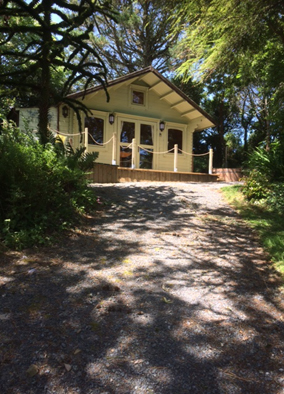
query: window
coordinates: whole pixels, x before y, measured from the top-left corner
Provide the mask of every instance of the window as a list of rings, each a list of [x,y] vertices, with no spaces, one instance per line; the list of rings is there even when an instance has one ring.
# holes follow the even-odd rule
[[[143,105],[145,104],[144,92],[135,90],[132,90],[132,104]]]
[[[120,142],[125,143],[132,143],[135,133],[135,123],[133,122],[122,121],[121,135]]]
[[[178,146],[178,149],[182,150],[182,130],[176,129],[168,129],[168,150],[169,150],[173,149],[175,144],[179,145]],[[173,153],[173,151],[169,152],[172,153]],[[181,153],[179,150],[178,153]]]
[[[103,143],[104,131],[104,119],[95,117],[86,117],[85,120],[85,128],[88,128],[88,144],[97,145],[101,144]]]
[[[135,134],[135,124],[134,122],[122,121],[121,127],[120,144],[120,166],[123,167],[131,168],[132,162],[132,148],[127,145],[131,144]]]
[[[153,167],[153,149],[147,149],[147,150],[139,148],[140,157],[139,158],[139,168],[144,169],[152,169]]]
[[[151,125],[143,124],[141,124],[140,127],[140,144],[147,145],[153,145],[153,129]]]

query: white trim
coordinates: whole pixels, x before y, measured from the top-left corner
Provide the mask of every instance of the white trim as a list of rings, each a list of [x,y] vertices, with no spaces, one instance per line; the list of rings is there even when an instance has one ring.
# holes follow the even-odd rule
[[[84,113],[85,117],[84,115],[83,125],[85,129],[85,119],[88,117],[92,117],[102,119],[104,120],[103,131],[103,142],[104,144],[107,140],[106,135],[106,126],[107,126],[106,122],[108,122],[108,112],[92,110],[90,110],[92,112],[87,117]],[[88,144],[90,143],[87,144],[88,148],[88,152],[89,152],[91,148],[91,151],[99,151],[103,150],[106,151],[108,150],[108,146],[106,145],[100,146],[102,145],[92,144]]]
[[[124,114],[121,116],[116,113],[117,127],[117,153],[116,158],[117,156],[117,162],[120,166],[120,148],[123,144],[127,144],[120,141],[121,135],[121,122],[129,122],[134,123],[134,138],[136,139],[137,145],[141,145],[147,149],[153,149],[154,152],[158,147],[158,128],[159,120],[155,119],[156,120],[148,120],[144,117],[139,117],[131,115],[126,115]],[[140,125],[142,124],[149,125],[153,127],[153,145],[140,144]],[[137,162],[135,167],[139,168],[139,155],[136,154]],[[156,163],[156,158],[154,154],[153,159],[153,169],[155,169]]]
[[[140,108],[148,109],[148,101],[149,97],[148,96],[149,88],[143,86],[131,84],[129,87],[128,98],[129,102],[129,106],[132,108]],[[144,94],[144,104],[139,104],[133,103],[132,99],[133,97],[133,91],[135,91],[140,92]]]
[[[168,150],[168,130],[170,129],[174,129],[181,130],[182,132],[182,148],[184,151],[186,146],[187,140],[188,129],[187,125],[181,124],[180,123],[166,122],[166,126],[164,132],[162,133],[166,133],[166,145],[165,150]],[[171,152],[169,152],[162,156],[166,157],[168,155],[172,155],[173,153]],[[181,157],[186,156],[182,153],[179,153],[179,157]]]

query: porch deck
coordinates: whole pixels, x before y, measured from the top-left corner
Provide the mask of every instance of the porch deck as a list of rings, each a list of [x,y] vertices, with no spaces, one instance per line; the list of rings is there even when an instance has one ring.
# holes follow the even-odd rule
[[[111,183],[134,182],[150,181],[161,182],[216,182],[218,179],[218,174],[212,174],[179,172],[155,170],[141,169],[135,169],[125,168],[107,164],[95,163],[93,170],[87,176],[88,179],[95,183]]]

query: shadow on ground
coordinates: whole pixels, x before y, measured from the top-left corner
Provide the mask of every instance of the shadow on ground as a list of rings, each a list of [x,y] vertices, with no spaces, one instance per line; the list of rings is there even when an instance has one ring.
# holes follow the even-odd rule
[[[7,254],[2,256],[1,264],[0,313],[1,339],[1,392],[22,394],[37,393],[102,393],[153,393],[157,394],[202,393],[249,393],[278,394],[283,392],[283,307],[278,291],[279,281],[257,243],[257,239],[228,206],[213,201],[216,191],[167,186],[124,186],[99,186],[96,192],[106,204],[95,216],[87,218],[84,226],[60,244],[53,247],[27,251],[23,254]],[[207,192],[213,196],[208,200]]]

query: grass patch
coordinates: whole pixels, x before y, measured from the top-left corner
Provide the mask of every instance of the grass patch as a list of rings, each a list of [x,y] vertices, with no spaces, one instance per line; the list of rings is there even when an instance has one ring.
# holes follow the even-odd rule
[[[222,188],[223,195],[227,200],[238,212],[241,216],[252,228],[256,230],[259,235],[261,243],[265,250],[268,252],[275,267],[284,277],[284,214],[274,209],[273,206],[257,205],[247,201],[241,191],[242,186],[237,185],[235,186],[230,186]]]

